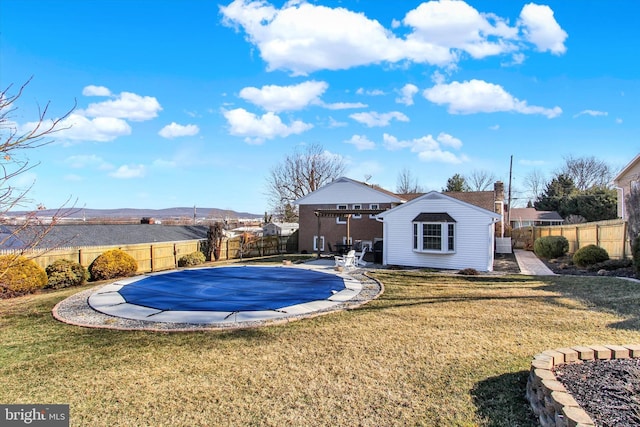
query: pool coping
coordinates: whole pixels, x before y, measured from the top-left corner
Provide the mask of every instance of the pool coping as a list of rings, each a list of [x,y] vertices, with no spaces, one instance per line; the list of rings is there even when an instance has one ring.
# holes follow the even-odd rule
[[[333,263],[309,263],[280,266],[270,266],[280,268],[297,268],[310,269],[336,275],[344,279],[346,288],[327,299],[289,306],[286,310],[236,313],[199,311],[197,312],[161,311],[126,303],[113,292],[124,285],[149,276],[145,275],[122,279],[107,285],[102,285],[76,294],[56,304],[52,311],[53,317],[62,322],[76,326],[124,330],[177,331],[212,330],[222,330],[248,328],[266,325],[272,325],[310,318],[338,311],[356,308],[376,298],[383,293],[383,285],[365,274],[366,270],[358,269],[345,272],[335,271]],[[166,274],[176,270],[150,274]],[[99,312],[91,306],[103,307]],[[147,318],[151,314],[154,320]],[[103,310],[110,305],[111,309]]]

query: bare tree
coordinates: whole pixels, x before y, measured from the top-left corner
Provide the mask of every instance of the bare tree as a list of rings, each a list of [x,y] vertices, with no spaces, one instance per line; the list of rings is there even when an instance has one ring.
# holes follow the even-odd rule
[[[17,108],[16,104],[31,80],[31,78],[19,88],[15,94],[11,94],[12,84],[0,93],[0,214],[4,215],[18,207],[25,205],[28,201],[28,194],[32,187],[20,188],[13,185],[14,178],[34,168],[37,164],[31,164],[23,152],[43,146],[52,142],[51,138],[53,134],[64,129],[63,125],[64,119],[68,117],[75,108],[75,104],[68,112],[61,117],[54,119],[47,118],[49,103],[39,110],[36,122],[29,129],[21,131],[12,118]],[[44,222],[37,216],[37,211],[44,208],[40,203],[37,210],[27,213],[26,219],[8,232],[0,235],[0,247],[6,246],[10,242],[18,240],[21,242],[19,248],[23,253],[37,246],[50,231],[58,219],[70,213],[70,208],[66,207],[68,200],[56,210],[50,221]]]
[[[396,192],[398,194],[402,194],[421,193],[425,191],[422,188],[418,183],[416,179],[408,168],[405,168],[399,173],[398,178]]]
[[[565,164],[557,174],[562,174],[570,177],[573,181],[577,189],[583,191],[595,187],[608,187],[613,178],[614,173],[612,169],[607,163],[592,156],[588,157],[575,158],[571,156],[565,157]]]
[[[625,204],[628,220],[627,222],[628,226],[628,233],[631,243],[635,241],[636,237],[640,235],[640,188],[632,186],[630,193],[626,197],[624,202]]]
[[[489,190],[496,180],[495,176],[492,172],[484,170],[473,170],[467,178],[466,181],[472,192],[473,191],[485,191]]]
[[[293,205],[294,201],[314,191],[344,174],[346,166],[342,158],[328,153],[319,144],[312,144],[303,152],[297,151],[287,157],[272,169],[267,179],[268,195],[272,209],[276,216],[286,221],[291,221],[297,219],[292,217],[297,215]]]
[[[523,180],[523,184],[527,192],[530,201],[535,201],[540,198],[544,191],[547,183],[544,175],[539,169],[535,169],[525,176]]]

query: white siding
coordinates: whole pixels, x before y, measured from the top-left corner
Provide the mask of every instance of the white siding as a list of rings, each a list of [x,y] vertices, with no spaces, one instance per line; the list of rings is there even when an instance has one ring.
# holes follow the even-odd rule
[[[435,193],[430,193],[413,201],[400,206],[383,214],[384,220],[384,237],[383,262],[388,265],[394,265],[437,268],[442,269],[454,269],[473,268],[480,271],[493,271],[493,257],[494,219],[498,216],[485,210],[463,202]],[[413,230],[412,221],[419,214],[424,212],[432,213],[445,212],[455,219],[455,253],[418,253],[413,250]]]

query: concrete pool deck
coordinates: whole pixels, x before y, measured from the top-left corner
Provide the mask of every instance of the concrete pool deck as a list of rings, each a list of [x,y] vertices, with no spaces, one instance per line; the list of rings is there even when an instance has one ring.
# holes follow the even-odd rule
[[[378,296],[382,290],[382,285],[366,276],[358,269],[345,272],[335,271],[333,260],[321,259],[307,262],[303,264],[283,265],[274,265],[269,267],[309,270],[335,275],[343,280],[345,289],[337,292],[326,299],[312,301],[280,308],[276,310],[248,311],[195,311],[161,310],[128,303],[117,291],[124,286],[150,276],[169,274],[175,270],[138,276],[124,279],[79,293],[62,301],[54,307],[53,314],[56,319],[73,325],[89,327],[129,330],[178,331],[206,329],[226,329],[241,328],[287,322],[356,307],[365,303]]]

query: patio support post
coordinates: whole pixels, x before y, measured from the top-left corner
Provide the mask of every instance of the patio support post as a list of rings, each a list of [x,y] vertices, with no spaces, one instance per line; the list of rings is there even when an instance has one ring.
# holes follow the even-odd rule
[[[318,211],[315,211],[314,214],[316,215],[317,219],[317,232],[316,245],[317,259],[320,259],[320,230],[321,228],[320,215]]]

